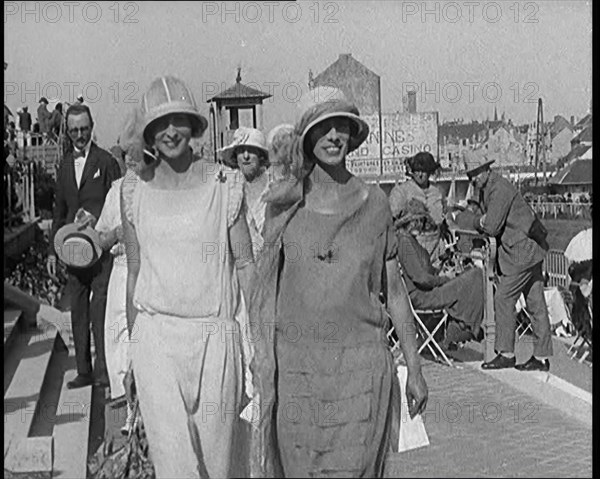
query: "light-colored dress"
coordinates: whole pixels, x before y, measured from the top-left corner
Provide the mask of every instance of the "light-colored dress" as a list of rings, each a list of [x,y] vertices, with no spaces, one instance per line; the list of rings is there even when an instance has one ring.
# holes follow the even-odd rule
[[[244,194],[246,207],[245,212],[251,238],[253,253],[255,260],[259,257],[264,245],[263,232],[266,208],[266,202],[262,199],[261,195],[266,185],[267,174],[263,174],[263,178],[260,178],[261,181],[256,185],[250,185],[247,181],[244,185]]]
[[[430,216],[437,227],[434,231],[424,232],[417,236],[418,243],[427,251],[434,262],[437,261],[437,257],[442,253],[440,226],[444,219],[445,208],[443,195],[436,185],[431,184],[428,188],[422,189],[412,178],[394,187],[390,193],[389,200],[393,217],[396,218],[401,212],[405,210],[408,204],[411,199],[416,199],[422,202],[426,207]]]
[[[126,294],[127,264],[124,245],[118,243],[110,249],[113,256],[113,265],[108,286],[105,319],[105,350],[107,370],[110,386],[110,394],[113,399],[123,396],[125,392],[123,380],[128,369],[129,359],[128,349],[129,339],[127,328],[126,307]],[[118,178],[112,185],[106,197],[102,211],[95,228],[99,232],[107,233],[121,224],[120,189],[124,178]]]
[[[191,165],[182,184],[176,189],[160,189],[151,182],[124,183],[129,191],[123,191],[127,216],[135,228],[139,244],[140,268],[134,295],[134,304],[138,312],[131,345],[133,365],[140,406],[157,478],[230,477],[230,469],[233,437],[239,418],[242,389],[242,360],[239,325],[235,319],[241,315],[241,296],[229,243],[228,228],[234,223],[242,208],[243,190],[239,175],[226,173],[220,181],[213,165],[201,160]]]
[[[410,179],[395,186],[390,193],[389,200],[393,217],[397,217],[399,213],[405,209],[411,199],[416,199],[425,204],[431,217],[436,225],[440,225],[444,217],[444,211],[443,196],[440,190],[436,186],[432,184],[427,188],[424,189],[417,185],[413,179]]]

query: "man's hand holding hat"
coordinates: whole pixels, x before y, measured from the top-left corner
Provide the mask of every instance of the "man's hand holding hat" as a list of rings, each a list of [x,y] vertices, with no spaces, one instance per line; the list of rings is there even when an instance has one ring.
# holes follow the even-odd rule
[[[74,223],[80,225],[80,229],[82,230],[88,227],[94,228],[97,221],[94,215],[88,212],[81,207],[77,212],[75,216]]]
[[[70,267],[79,268],[85,268],[90,267],[101,257],[102,253],[101,243],[99,233],[94,228],[97,221],[96,217],[83,209],[81,207],[77,212],[73,223],[65,225],[58,230],[54,238],[54,245],[56,254],[61,261]],[[56,262],[49,256],[47,264],[49,273],[51,272],[52,262]]]

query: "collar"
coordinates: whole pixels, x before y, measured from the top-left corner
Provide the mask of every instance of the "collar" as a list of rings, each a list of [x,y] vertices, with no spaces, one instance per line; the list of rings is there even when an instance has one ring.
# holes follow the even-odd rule
[[[91,147],[92,141],[90,140],[85,146],[83,150],[84,152],[84,159],[87,159],[87,156],[88,158]],[[81,151],[74,146],[74,151],[75,153],[79,153]]]

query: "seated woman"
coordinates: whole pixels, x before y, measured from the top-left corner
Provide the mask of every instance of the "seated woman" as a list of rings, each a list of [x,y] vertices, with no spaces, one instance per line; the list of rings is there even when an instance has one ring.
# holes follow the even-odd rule
[[[448,327],[446,338],[447,343],[454,343],[474,339],[481,340],[481,325],[484,310],[483,279],[481,270],[474,267],[453,278],[438,275],[433,267],[428,253],[416,239],[424,225],[431,220],[424,204],[413,198],[395,221],[395,225],[399,248],[398,255],[411,301],[415,309],[445,309],[451,317]]]
[[[571,281],[569,289],[573,296],[573,303],[571,316],[573,324],[579,333],[587,340],[591,341],[592,337],[592,317],[588,305],[593,303],[591,298],[593,278],[593,260],[587,260],[580,262],[575,262],[570,265],[568,271]]]
[[[390,193],[389,200],[393,217],[396,218],[406,207],[413,197],[424,204],[432,221],[428,223],[428,228],[423,229],[417,238],[418,242],[426,249],[434,262],[441,252],[440,241],[442,234],[446,227],[445,220],[446,206],[444,197],[439,188],[430,182],[430,177],[441,167],[430,152],[420,152],[406,160],[407,168],[407,173],[410,179],[394,187]]]

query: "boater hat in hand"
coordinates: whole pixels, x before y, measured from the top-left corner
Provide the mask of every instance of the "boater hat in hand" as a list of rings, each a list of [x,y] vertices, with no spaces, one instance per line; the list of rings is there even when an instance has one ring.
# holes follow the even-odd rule
[[[83,223],[74,223],[68,224],[60,228],[57,232],[54,239],[54,247],[58,258],[68,266],[76,268],[86,268],[90,267],[98,261],[102,254],[102,249],[100,246],[100,239],[99,234],[88,221]]]

